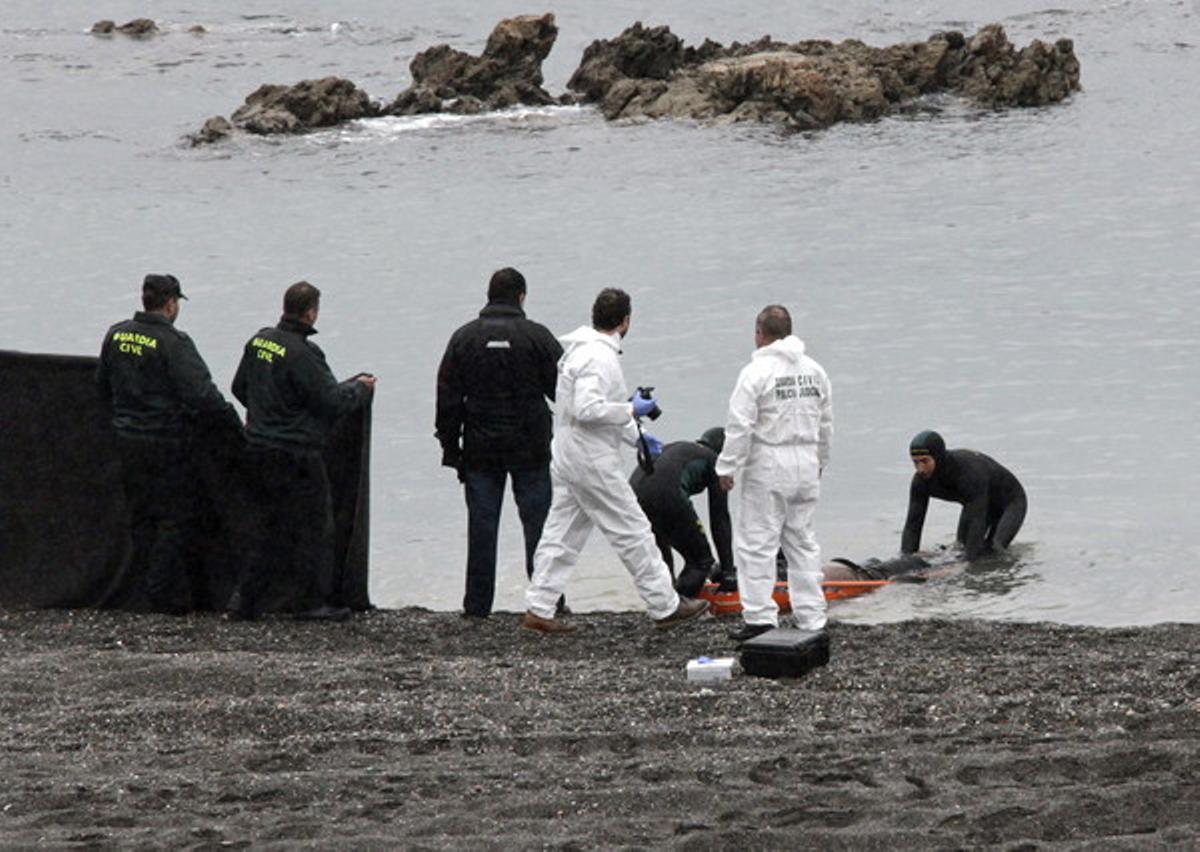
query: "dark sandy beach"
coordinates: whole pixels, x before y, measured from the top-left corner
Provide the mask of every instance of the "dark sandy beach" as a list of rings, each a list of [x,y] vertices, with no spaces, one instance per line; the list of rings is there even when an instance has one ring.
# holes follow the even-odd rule
[[[0,706],[3,716],[0,846],[512,848],[682,847],[687,848],[1195,848],[1200,822],[1200,624],[1108,629],[982,622],[913,622],[882,626],[832,625],[833,662],[800,681],[772,681],[742,676],[720,684],[689,684],[683,669],[688,658],[732,650],[715,618],[661,634],[635,613],[578,615],[572,637],[546,637],[519,630],[512,613],[475,623],[451,614],[410,609],[367,613],[343,624],[225,623],[210,615],[176,618],[90,611],[25,611],[0,614]]]

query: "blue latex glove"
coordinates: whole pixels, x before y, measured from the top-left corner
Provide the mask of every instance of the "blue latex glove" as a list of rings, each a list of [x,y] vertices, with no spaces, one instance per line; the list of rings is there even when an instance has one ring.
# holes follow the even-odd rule
[[[639,393],[635,393],[631,400],[634,416],[640,418],[647,415],[657,407],[657,399],[652,396],[648,399],[642,397]]]
[[[643,432],[641,436],[652,459],[656,458],[661,455],[663,448],[662,442],[650,433]]]

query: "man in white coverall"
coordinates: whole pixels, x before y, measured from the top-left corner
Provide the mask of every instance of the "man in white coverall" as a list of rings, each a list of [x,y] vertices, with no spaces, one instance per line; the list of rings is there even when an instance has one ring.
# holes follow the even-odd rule
[[[738,643],[778,626],[778,609],[772,597],[776,576],[776,553],[782,548],[788,564],[789,593],[796,627],[805,630],[822,630],[826,623],[826,604],[821,585],[823,577],[819,547],[811,525],[819,495],[821,474],[828,462],[833,428],[830,382],[823,367],[805,353],[804,343],[793,335],[791,319],[786,307],[771,305],[759,312],[755,327],[756,352],[741,372],[730,400],[724,447],[715,466],[722,487],[728,491],[740,479],[742,491],[735,527],[735,554],[744,625],[729,635]]]
[[[668,628],[700,615],[708,608],[708,602],[678,596],[647,520],[628,481],[621,458],[621,444],[636,445],[639,433],[636,420],[658,407],[654,398],[629,397],[619,362],[620,342],[630,328],[631,300],[624,291],[609,288],[599,292],[592,309],[592,327],[583,326],[560,339],[566,352],[560,361],[556,392],[556,424],[551,450],[552,503],[534,558],[534,571],[526,593],[527,611],[521,620],[524,628],[547,633],[566,633],[575,629],[553,617],[567,580],[593,527],[598,527],[616,551],[632,578],[657,628]],[[645,435],[651,450],[662,449],[656,438]]]

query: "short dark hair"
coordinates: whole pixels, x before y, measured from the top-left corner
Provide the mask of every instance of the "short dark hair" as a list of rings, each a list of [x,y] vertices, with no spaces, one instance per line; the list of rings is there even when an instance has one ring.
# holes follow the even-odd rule
[[[516,269],[509,267],[505,267],[494,272],[491,277],[487,294],[489,300],[517,301],[519,296],[527,292],[526,281],[523,275]]]
[[[789,313],[786,308],[781,305],[774,304],[766,307],[759,313],[756,319],[756,329],[765,337],[772,341],[783,339],[792,334],[792,321]]]
[[[629,296],[625,291],[615,288],[605,288],[597,296],[592,309],[592,324],[595,329],[601,331],[610,331],[618,327],[631,313],[631,301]]]
[[[290,285],[285,292],[283,303],[283,312],[285,316],[294,317],[300,317],[310,309],[319,307],[321,293],[317,287],[303,280]]]

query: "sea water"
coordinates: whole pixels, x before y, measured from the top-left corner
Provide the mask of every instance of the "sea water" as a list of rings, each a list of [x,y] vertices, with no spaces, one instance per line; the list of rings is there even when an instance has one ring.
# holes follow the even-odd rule
[[[283,288],[303,277],[324,290],[319,341],[338,374],[377,373],[372,475],[372,596],[380,606],[459,607],[466,549],[463,496],[433,437],[435,372],[448,335],[482,308],[489,273],[512,264],[529,279],[528,314],[560,334],[588,321],[591,298],[604,285],[631,292],[635,316],[622,358],[629,385],[655,385],[665,415],[652,428],[662,440],[692,439],[721,422],[738,369],[751,355],[754,313],[772,301],[791,308],[798,334],[833,379],[837,433],[816,522],[825,556],[882,557],[897,551],[911,472],[905,447],[916,430],[937,428],[951,445],[991,453],[1025,482],[1031,508],[1010,559],[833,605],[833,618],[871,622],[913,617],[979,617],[1113,625],[1196,619],[1200,610],[1197,361],[1200,93],[1200,10],[1195,2],[1034,2],[596,3],[573,0],[538,9],[491,2],[267,2],[260,0],[90,4],[8,0],[0,24],[0,348],[95,355],[104,328],[137,308],[139,281],[147,271],[176,273],[190,297],[180,318],[226,392],[245,338],[277,318]],[[687,122],[609,124],[592,108],[519,109],[483,116],[367,120],[297,138],[246,138],[195,150],[180,141],[211,115],[231,113],[258,85],[338,74],[387,102],[410,83],[407,65],[416,52],[441,42],[477,54],[501,17],[553,10],[561,33],[544,66],[547,90],[560,93],[589,41],[613,36],[636,20],[669,26],[687,42],[855,37],[877,46],[1000,22],[1014,43],[1073,38],[1084,90],[1054,107],[993,112],[944,96],[913,113],[796,136],[757,126],[710,128]],[[567,593],[574,610],[637,608],[630,579],[598,536],[585,551]],[[519,526],[510,500],[501,531],[497,608],[521,609],[524,578]],[[163,33],[143,41],[87,34],[94,19],[154,16]],[[927,545],[952,540],[958,507],[934,503],[924,529]]]

